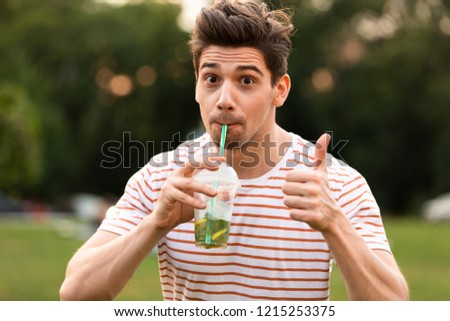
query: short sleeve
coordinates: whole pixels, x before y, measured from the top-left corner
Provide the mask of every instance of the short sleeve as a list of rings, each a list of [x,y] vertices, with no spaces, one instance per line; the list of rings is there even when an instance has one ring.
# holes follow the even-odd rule
[[[155,196],[155,188],[152,187],[153,182],[151,173],[151,167],[147,164],[146,166],[134,174],[129,180],[125,188],[124,193],[117,203],[117,204],[109,208],[103,221],[98,230],[102,230],[114,233],[120,235],[124,234],[132,230],[148,215],[153,211],[154,206],[157,196]]]
[[[351,169],[346,172],[350,174],[344,180],[338,200],[338,203],[356,231],[360,234],[370,248],[383,250],[391,252],[380,213],[380,209],[365,178],[354,169]]]

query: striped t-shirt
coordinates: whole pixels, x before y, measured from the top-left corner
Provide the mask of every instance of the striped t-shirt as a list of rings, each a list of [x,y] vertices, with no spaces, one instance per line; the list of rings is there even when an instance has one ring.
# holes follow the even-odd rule
[[[289,209],[284,205],[282,188],[287,171],[308,167],[314,159],[314,145],[292,133],[292,143],[283,158],[269,172],[255,179],[242,179],[234,203],[228,245],[226,249],[205,249],[194,247],[194,221],[179,225],[159,241],[158,246],[160,277],[164,299],[170,300],[329,300],[329,282],[331,267],[331,254],[328,246],[320,232],[311,228],[305,223],[293,220],[289,217]],[[124,194],[117,204],[109,209],[106,217],[99,229],[122,235],[136,227],[146,215],[150,215],[158,198],[163,184],[172,171],[193,157],[198,157],[210,143],[209,135],[205,134],[199,138],[180,146],[177,150],[159,155],[130,178]],[[332,157],[331,162],[327,167],[330,190],[345,215],[370,248],[390,251],[378,206],[365,179],[355,170]]]

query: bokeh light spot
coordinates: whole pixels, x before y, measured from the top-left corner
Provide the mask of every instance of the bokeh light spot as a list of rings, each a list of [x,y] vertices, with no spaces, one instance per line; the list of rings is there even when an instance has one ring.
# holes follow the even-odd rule
[[[114,76],[114,75],[113,71],[107,68],[101,68],[103,69],[98,70],[95,76],[95,80],[98,86],[103,89],[109,89],[109,85],[111,80]]]
[[[441,18],[439,25],[441,32],[447,35],[450,35],[450,18],[446,16],[445,16]]]
[[[123,75],[117,75],[113,77],[110,81],[109,86],[110,91],[115,95],[118,96],[125,96],[130,94],[133,88],[133,86],[131,78],[127,75],[121,74]]]
[[[312,76],[312,83],[315,89],[320,92],[327,92],[331,90],[334,86],[334,79],[332,74],[330,70],[326,68],[320,68],[315,70]]]
[[[146,65],[144,65],[139,68],[136,72],[136,79],[138,83],[142,86],[152,86],[155,82],[157,78],[157,74],[154,68],[150,66]]]

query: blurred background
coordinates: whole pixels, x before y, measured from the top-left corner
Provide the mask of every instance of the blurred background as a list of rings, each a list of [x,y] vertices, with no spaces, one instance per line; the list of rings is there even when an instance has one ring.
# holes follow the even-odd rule
[[[194,97],[195,79],[187,43],[195,15],[202,6],[214,2],[206,0],[114,0],[107,1],[85,0],[0,0],[0,300],[56,300],[67,262],[76,250],[95,230],[108,207],[120,197],[128,179],[156,153],[173,149],[181,142],[201,132],[199,113]],[[382,210],[389,239],[398,261],[410,284],[412,300],[450,300],[450,102],[450,0],[327,0],[273,1],[269,4],[274,8],[287,7],[292,9],[296,31],[293,41],[295,49],[289,61],[292,89],[285,106],[278,111],[278,124],[314,142],[324,130],[333,132],[332,154],[348,162],[365,176]],[[150,255],[118,300],[161,300],[156,256]],[[346,300],[345,291],[338,270],[332,277],[332,299]]]

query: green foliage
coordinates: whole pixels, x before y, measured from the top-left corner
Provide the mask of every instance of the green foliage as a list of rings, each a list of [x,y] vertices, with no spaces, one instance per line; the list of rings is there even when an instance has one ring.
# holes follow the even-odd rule
[[[19,86],[15,86],[12,84],[0,84],[0,189],[8,188],[17,188],[22,185],[35,184],[42,174],[42,156],[41,125],[36,106],[32,102],[24,89]]]
[[[448,175],[444,175],[449,158],[450,100],[448,86],[450,67],[448,58],[450,51],[449,11],[445,4],[428,4],[421,1],[370,1],[330,1],[330,8],[316,7],[309,0],[299,4],[292,2],[296,7],[294,19],[298,30],[294,40],[294,51],[290,63],[293,86],[289,100],[279,116],[279,122],[313,140],[325,131],[333,131],[334,141],[345,140],[350,141],[339,154],[366,177],[383,209],[397,212],[416,207],[422,200],[450,190],[450,180]],[[331,76],[331,85],[327,88],[317,75],[319,70]]]
[[[186,42],[189,36],[177,27],[178,6],[158,1],[114,7],[87,0],[65,1],[14,1],[0,1],[0,80],[3,96],[13,97],[15,114],[23,115],[21,136],[10,124],[0,128],[1,190],[53,201],[62,194],[84,192],[121,194],[127,179],[155,153],[175,147],[161,144],[179,133],[182,140],[198,125],[199,115],[194,98],[194,77]],[[292,79],[291,93],[285,107],[279,109],[278,122],[285,128],[313,141],[324,131],[334,131],[334,142],[350,140],[344,149],[331,151],[342,157],[366,177],[383,210],[400,211],[418,206],[423,200],[450,189],[450,175],[445,175],[450,159],[450,92],[447,87],[450,80],[450,14],[447,2],[377,0],[373,1],[284,1],[272,1],[271,7],[287,6],[292,9],[296,30],[289,72]],[[100,166],[105,159],[103,145],[111,140],[121,144],[122,163],[110,170]],[[13,107],[4,100],[0,100],[2,115]],[[146,80],[138,75],[146,67]],[[130,142],[124,142],[124,133],[129,133]]]
[[[178,29],[176,21],[180,9],[178,6],[153,2],[116,8],[87,1],[72,1],[68,3],[57,1],[45,1],[41,3],[22,1],[2,2],[4,19],[0,22],[0,77],[4,85],[13,84],[28,94],[28,99],[35,108],[35,118],[42,124],[41,145],[30,142],[43,159],[35,159],[34,168],[40,171],[40,176],[34,175],[35,181],[39,178],[35,186],[24,180],[15,186],[18,192],[25,196],[40,197],[51,202],[62,194],[77,192],[121,193],[128,177],[161,149],[159,141],[170,139],[173,134],[179,131],[186,133],[197,124],[193,94],[193,74],[186,43],[187,35]],[[142,142],[155,141],[150,150],[140,150],[140,155],[131,155],[133,160],[127,168],[120,166],[114,170],[99,168],[103,159],[102,146],[105,142],[113,140],[121,142],[124,131],[131,133],[131,139]],[[110,87],[110,79],[102,79],[102,71],[110,77],[124,75],[131,82],[132,90],[124,95],[114,94]],[[155,83],[140,84],[136,74],[141,66],[149,66],[154,71]],[[13,192],[13,186],[4,179],[0,187],[8,192]],[[1,139],[9,140],[13,133],[5,126]],[[31,154],[18,150],[16,158],[31,159]],[[5,155],[11,153],[10,145],[2,144]],[[8,176],[17,177],[17,171],[7,168]]]

